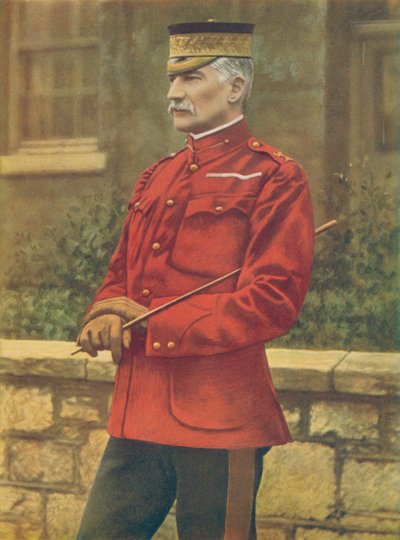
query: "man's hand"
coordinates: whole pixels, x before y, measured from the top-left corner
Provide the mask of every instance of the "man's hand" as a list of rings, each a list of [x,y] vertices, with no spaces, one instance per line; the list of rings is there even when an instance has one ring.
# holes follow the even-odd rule
[[[113,314],[101,315],[86,323],[83,328],[79,337],[78,342],[84,352],[86,352],[93,357],[97,357],[97,351],[106,350],[111,350],[113,362],[117,364],[121,361],[122,347],[129,348],[131,344],[131,329],[122,330],[122,326],[125,321],[120,316]]]

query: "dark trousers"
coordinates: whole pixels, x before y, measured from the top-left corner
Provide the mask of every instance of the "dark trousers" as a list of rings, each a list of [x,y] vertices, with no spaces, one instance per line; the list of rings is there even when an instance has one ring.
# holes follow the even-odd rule
[[[180,540],[229,540],[252,540],[256,539],[255,524],[255,499],[262,475],[262,459],[268,448],[238,451],[190,448],[160,445],[110,437],[88,500],[77,540],[150,540],[164,520],[176,499],[176,520]],[[246,517],[240,514],[249,514],[246,525]]]

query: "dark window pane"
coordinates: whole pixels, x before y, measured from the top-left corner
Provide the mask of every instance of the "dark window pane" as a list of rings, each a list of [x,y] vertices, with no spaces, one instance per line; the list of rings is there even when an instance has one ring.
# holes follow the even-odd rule
[[[81,0],[80,3],[79,31],[79,35],[83,37],[96,37],[98,34],[98,22],[97,18],[98,14],[98,8],[96,0]]]
[[[49,27],[49,21],[51,2],[44,0],[35,0],[37,1],[21,2],[19,8],[19,34],[21,42],[39,42],[47,38]]]
[[[51,38],[55,40],[60,39],[67,39],[74,36],[74,18],[73,7],[74,2],[67,0],[58,0],[55,2],[51,2],[51,18],[48,22],[50,29]]]
[[[53,53],[53,63],[54,89],[69,89],[72,91],[76,84],[76,54],[82,51],[69,51],[61,52],[63,51]]]
[[[82,62],[81,64],[82,68],[82,83],[83,87],[89,87],[97,90],[98,59],[98,48],[90,48],[81,56]]]
[[[381,111],[380,118],[381,140],[380,140],[382,148],[394,150],[400,148],[400,123],[399,104],[400,76],[399,59],[397,51],[385,51],[379,56],[381,70],[380,71],[381,76],[379,83],[381,87],[381,102],[380,107]]]
[[[95,136],[97,132],[97,100],[95,95],[91,95],[81,98],[81,135],[85,137]]]
[[[72,97],[56,97],[54,100],[54,137],[59,138],[72,138],[76,136],[75,129],[75,120],[74,116],[75,112],[75,99]]]
[[[23,138],[26,140],[32,140],[45,139],[53,137],[52,121],[53,111],[51,100],[51,98],[44,96],[26,96],[21,98],[21,105],[20,109],[21,113],[20,123],[22,127]]]

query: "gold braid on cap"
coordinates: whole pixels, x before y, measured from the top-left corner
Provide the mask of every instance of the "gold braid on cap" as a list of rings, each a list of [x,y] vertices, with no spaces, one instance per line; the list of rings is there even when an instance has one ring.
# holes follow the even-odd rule
[[[251,42],[254,25],[246,23],[230,23],[211,20],[206,22],[188,23],[180,23],[168,26],[170,33],[170,52],[167,67],[168,74],[178,74],[201,67],[211,62],[216,58],[223,57],[251,58]]]
[[[251,57],[251,34],[208,33],[206,34],[194,33],[183,35],[174,35],[170,36],[170,58],[186,56],[217,56],[240,57]]]

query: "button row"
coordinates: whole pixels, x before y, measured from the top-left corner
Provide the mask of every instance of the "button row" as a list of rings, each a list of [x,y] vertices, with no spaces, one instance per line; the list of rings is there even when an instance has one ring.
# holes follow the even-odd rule
[[[167,344],[167,349],[171,350],[175,348],[176,347],[176,343],[173,341],[169,341]],[[153,349],[157,351],[161,349],[162,347],[161,343],[159,342],[154,342],[153,345]]]

